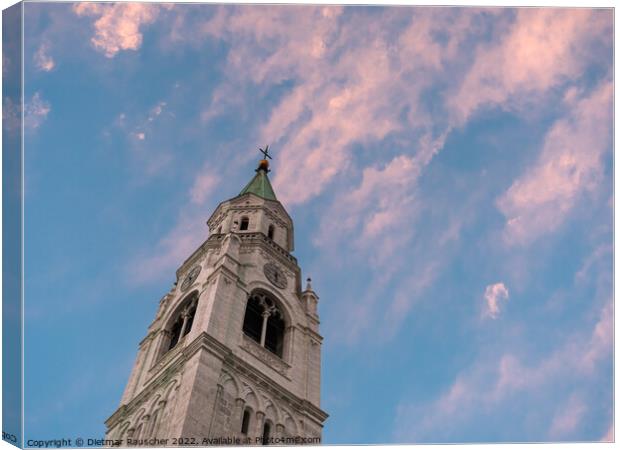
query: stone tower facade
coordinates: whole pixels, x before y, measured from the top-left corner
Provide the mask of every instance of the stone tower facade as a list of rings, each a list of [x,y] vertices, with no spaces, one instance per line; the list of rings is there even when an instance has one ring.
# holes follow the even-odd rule
[[[220,203],[208,220],[209,236],[177,270],[177,281],[160,302],[156,316],[139,346],[138,354],[119,407],[106,422],[106,440],[122,441],[122,445],[197,445],[282,443],[319,443],[327,414],[320,409],[321,338],[317,308],[318,297],[308,282],[302,291],[301,270],[291,253],[294,248],[294,229],[292,220],[275,195],[268,178],[269,164],[262,159],[255,175],[238,196]]]

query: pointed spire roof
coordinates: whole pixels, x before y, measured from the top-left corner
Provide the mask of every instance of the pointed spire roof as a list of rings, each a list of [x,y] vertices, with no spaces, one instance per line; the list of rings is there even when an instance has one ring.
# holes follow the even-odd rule
[[[244,188],[240,193],[240,195],[248,193],[252,193],[256,195],[265,199],[277,201],[277,199],[268,177],[266,171],[260,168],[259,167],[256,174],[253,178]]]
[[[253,178],[242,190],[239,195],[242,195],[248,193],[252,193],[260,197],[265,199],[277,201],[277,199],[268,177],[269,168],[269,164],[267,159],[260,160],[258,168],[256,170],[256,174]],[[268,145],[265,151],[261,150],[267,158],[271,158],[268,154]]]

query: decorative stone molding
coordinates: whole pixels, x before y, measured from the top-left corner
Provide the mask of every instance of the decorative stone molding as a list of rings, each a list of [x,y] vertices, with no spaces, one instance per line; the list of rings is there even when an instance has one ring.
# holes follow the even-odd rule
[[[266,349],[244,334],[241,348],[273,369],[282,375],[287,377],[287,373],[290,366],[284,361],[276,355]]]
[[[182,345],[177,344],[174,348],[166,352],[160,359],[149,371],[152,375],[158,372],[165,366],[168,365],[170,361],[179,355],[182,351]],[[181,341],[179,339],[179,344]]]

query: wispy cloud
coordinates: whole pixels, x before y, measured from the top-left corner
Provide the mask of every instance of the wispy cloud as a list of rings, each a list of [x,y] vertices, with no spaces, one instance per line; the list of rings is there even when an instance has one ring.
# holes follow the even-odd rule
[[[220,177],[216,173],[204,172],[201,171],[195,180],[190,192],[191,203],[201,205],[209,198],[220,181]]]
[[[516,16],[507,33],[496,35],[490,44],[479,46],[476,52],[474,62],[455,95],[450,97],[448,102],[456,124],[463,124],[478,108],[500,106],[506,109],[519,109],[526,115],[532,114],[532,105],[540,104],[550,89],[583,77],[585,67],[601,56],[599,52],[592,52],[593,43],[610,45],[611,16],[592,9],[550,8],[524,8],[516,10]],[[503,26],[505,19],[498,22]]]
[[[498,201],[498,208],[506,216],[505,239],[508,244],[526,244],[540,236],[552,232],[560,226],[584,193],[595,191],[602,181],[604,165],[603,156],[611,150],[611,122],[613,85],[606,81],[589,94],[581,97],[575,91],[569,91],[565,101],[568,111],[566,116],[555,122],[546,135],[539,158],[508,190]]]
[[[582,398],[578,395],[574,394],[563,404],[559,405],[557,410],[554,416],[550,427],[549,434],[550,439],[561,439],[571,435],[579,425],[582,420],[584,415],[587,411],[587,406]]]
[[[486,307],[484,311],[484,316],[496,319],[499,315],[501,310],[500,303],[505,302],[509,299],[509,293],[503,282],[500,282],[487,286],[484,293],[484,299],[486,303]]]
[[[238,106],[235,93],[243,86],[268,86],[294,79],[294,85],[270,112],[258,131],[260,142],[278,140],[273,144],[282,149],[275,173],[274,186],[281,194],[283,202],[289,206],[305,202],[319,195],[337,177],[350,173],[355,158],[354,145],[366,146],[375,144],[393,133],[406,134],[411,147],[416,148],[422,139],[436,140],[442,133],[441,127],[435,132],[428,113],[420,98],[435,79],[447,76],[443,66],[460,54],[456,51],[474,27],[469,26],[479,12],[445,13],[438,9],[418,10],[406,24],[400,23],[389,34],[382,25],[401,19],[393,10],[377,10],[373,17],[361,14],[352,15],[343,20],[346,9],[339,7],[222,8],[200,28],[205,37],[215,37],[226,40],[231,46],[227,61],[227,80],[216,91],[204,117],[210,119],[230,105]],[[444,36],[441,40],[433,37],[440,33]]]
[[[596,364],[585,368],[582,363],[589,358],[591,341],[599,341],[597,335],[600,324],[611,320],[605,307],[601,312],[601,317],[590,334],[585,336],[577,333],[567,340],[567,344],[556,348],[537,363],[526,365],[521,359],[510,353],[505,353],[497,358],[480,359],[459,374],[451,386],[438,398],[430,404],[401,404],[396,431],[398,441],[411,441],[420,442],[439,438],[443,441],[459,440],[459,433],[471,426],[471,417],[490,417],[496,414],[513,414],[518,404],[514,395],[527,392],[528,402],[547,407],[557,404],[557,399],[565,395],[565,389],[559,388],[558,379],[585,387],[590,383],[596,383],[594,372],[597,366],[611,358],[611,340],[606,340],[604,345],[597,345],[596,357],[590,360]],[[563,440],[568,439],[586,411],[582,409],[573,411],[548,411],[552,414],[547,424],[541,423],[540,435],[520,436],[521,440],[544,440],[551,434],[554,439]],[[538,413],[530,409],[527,402],[519,406],[534,415]],[[522,429],[519,425],[513,424],[516,429]],[[568,402],[577,402],[569,397]]]
[[[132,283],[137,285],[159,279],[164,276],[173,272],[208,236],[208,229],[205,223],[205,210],[195,206],[204,206],[207,200],[212,200],[213,194],[221,180],[218,172],[213,169],[213,165],[209,163],[198,169],[191,187],[187,195],[187,200],[180,209],[181,213],[178,216],[172,228],[151,248],[136,256],[127,267],[127,274]]]
[[[614,430],[614,426],[613,422],[612,422],[604,436],[600,439],[602,443],[603,442],[614,442],[615,436]]]
[[[51,106],[49,102],[43,99],[40,92],[36,92],[28,102],[26,102],[24,109],[24,126],[28,129],[37,129],[46,119],[51,110]]]
[[[51,104],[43,98],[40,92],[35,92],[30,99],[25,102],[24,109],[24,121],[23,125],[25,129],[32,132],[38,129],[45,121],[51,110]],[[5,97],[3,104],[3,127],[5,131],[12,133],[17,132],[20,128],[22,120],[20,104],[14,103],[9,97]]]
[[[80,16],[91,16],[96,18],[94,23],[95,35],[91,38],[91,42],[95,48],[105,54],[109,58],[113,58],[120,50],[136,50],[140,48],[143,38],[141,28],[154,22],[158,16],[161,6],[156,4],[140,3],[76,3],[73,8],[74,12]]]
[[[55,61],[49,53],[50,49],[50,44],[44,41],[39,47],[34,56],[35,65],[39,70],[47,72],[51,71],[55,66]]]
[[[197,213],[191,214],[187,213],[179,216],[174,227],[165,236],[158,240],[154,247],[138,255],[130,261],[126,268],[127,278],[131,284],[139,285],[156,280],[161,280],[163,276],[168,276],[174,282],[174,271],[188,256],[192,254],[201,243],[208,235],[207,229],[202,216]]]

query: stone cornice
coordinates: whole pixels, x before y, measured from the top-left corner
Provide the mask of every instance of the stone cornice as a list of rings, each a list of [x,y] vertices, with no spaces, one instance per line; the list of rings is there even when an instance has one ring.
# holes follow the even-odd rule
[[[127,403],[120,406],[105,422],[106,426],[110,429],[119,421],[131,414],[143,404],[145,400],[151,396],[151,394],[177,374],[184,363],[186,359],[181,357],[174,361],[172,357],[173,362],[163,370],[157,372],[140,392],[140,393],[133,398]],[[176,351],[174,355],[178,355]]]
[[[308,335],[309,335],[320,343],[322,343],[323,339],[323,337],[318,333],[312,329],[308,327],[302,327],[303,331]]]
[[[267,205],[273,205],[280,208],[283,213],[288,220],[291,225],[293,224],[292,219],[284,207],[279,201],[275,200],[266,199],[259,197],[251,193],[241,194],[227,200],[220,202],[211,215],[207,221],[207,225],[213,224],[213,219],[217,217],[226,204],[231,204],[231,207],[236,206],[231,203],[245,196],[252,196],[266,203],[261,206],[264,207]]]
[[[139,394],[126,404],[121,405],[105,422],[108,430],[140,407],[145,400],[157,389],[178,373],[187,361],[200,350],[205,350],[223,360],[226,365],[244,374],[255,381],[257,385],[261,386],[276,398],[281,398],[302,412],[306,412],[309,416],[321,424],[329,415],[312,403],[297,396],[237,356],[226,346],[205,332],[202,332],[190,343],[184,347],[180,345],[164,356],[160,362],[162,366],[155,370],[150,382],[143,388]],[[166,363],[170,364],[163,369]]]

